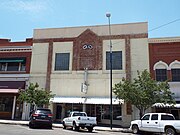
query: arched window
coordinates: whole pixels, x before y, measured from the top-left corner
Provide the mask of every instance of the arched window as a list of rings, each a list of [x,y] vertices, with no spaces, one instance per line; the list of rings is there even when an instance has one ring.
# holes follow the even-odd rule
[[[168,65],[164,62],[160,61],[156,63],[153,68],[155,71],[155,77],[156,81],[166,81],[167,79],[167,75]]]
[[[172,76],[172,81],[175,82],[179,82],[180,80],[180,62],[177,60],[175,60],[175,61],[171,63],[169,67],[170,67]]]

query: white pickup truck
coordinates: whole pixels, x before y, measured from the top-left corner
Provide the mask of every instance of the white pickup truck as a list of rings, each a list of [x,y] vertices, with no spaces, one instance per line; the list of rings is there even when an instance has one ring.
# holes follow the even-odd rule
[[[90,133],[91,132],[93,131],[93,127],[96,125],[97,125],[96,117],[88,117],[86,113],[84,112],[71,112],[69,115],[69,117],[63,119],[63,128],[66,129],[66,127],[72,127],[72,129],[78,131],[80,127],[83,128],[85,128],[86,127]]]
[[[176,133],[180,133],[180,120],[175,120],[174,116],[172,114],[164,113],[147,113],[139,120],[137,120],[131,121],[131,125],[130,128],[134,134],[136,134],[140,131],[145,132],[164,133],[167,135],[175,135]]]

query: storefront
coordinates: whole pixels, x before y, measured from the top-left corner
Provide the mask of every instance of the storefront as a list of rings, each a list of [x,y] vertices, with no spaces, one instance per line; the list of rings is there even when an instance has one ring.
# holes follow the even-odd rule
[[[56,122],[57,121],[62,121],[63,118],[68,116],[68,114],[72,111],[84,111],[86,112],[88,116],[96,117],[98,123],[105,123],[103,124],[109,123],[110,117],[110,99],[108,98],[87,98],[81,97],[83,98],[77,97],[56,97],[50,101],[53,103],[53,108]],[[113,99],[113,120],[115,124],[117,120],[118,121],[122,120],[122,108],[123,100],[118,100],[114,98]]]
[[[25,82],[6,81],[0,81],[0,119],[21,119],[22,115],[22,103],[17,100],[19,89],[19,88],[23,88],[24,90],[25,86]]]

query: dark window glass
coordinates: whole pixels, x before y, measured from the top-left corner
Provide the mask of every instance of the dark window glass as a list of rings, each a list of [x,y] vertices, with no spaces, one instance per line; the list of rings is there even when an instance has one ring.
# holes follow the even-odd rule
[[[150,115],[146,115],[141,119],[144,120],[149,120]]]
[[[11,63],[8,63],[7,67],[7,71],[18,71],[19,69],[19,63],[11,62],[13,63],[9,62]]]
[[[180,81],[180,69],[171,69],[172,75],[172,81],[176,82],[179,81]]]
[[[174,120],[174,117],[170,115],[161,115],[161,120]]]
[[[156,80],[159,81],[166,81],[167,79],[167,70],[165,69],[156,69]]]
[[[3,112],[11,112],[12,110],[13,101],[13,97],[0,97],[0,111]],[[4,116],[0,116],[0,118],[2,117]]]
[[[113,105],[113,120],[122,120],[122,115],[121,106],[117,105]],[[103,105],[101,109],[103,110],[101,110],[102,114],[102,119],[110,119],[110,105]]]
[[[115,51],[117,52],[112,52],[112,69],[115,70],[121,70],[122,68],[122,51]],[[110,52],[106,52],[106,70],[110,70]]]
[[[55,64],[55,70],[69,70],[69,64],[70,54],[68,53],[56,53]]]
[[[158,114],[152,114],[151,120],[158,120]]]

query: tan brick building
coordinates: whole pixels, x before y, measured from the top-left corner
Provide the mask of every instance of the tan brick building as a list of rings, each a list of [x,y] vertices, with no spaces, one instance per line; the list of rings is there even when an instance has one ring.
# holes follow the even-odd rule
[[[110,38],[112,42],[113,73],[112,71],[113,85],[119,82],[124,77],[130,80],[136,77],[137,73],[137,70],[142,71],[145,69],[149,69],[149,56],[148,45],[147,22],[142,23],[116,24],[111,25],[112,35],[109,37],[108,26],[107,25],[76,27],[42,29],[35,29],[33,37],[33,45],[31,66],[30,81],[39,83],[41,87],[52,91],[56,96],[51,102],[51,107],[53,111],[55,120],[61,120],[67,115],[69,111],[77,110],[78,111],[86,111],[91,116],[97,116],[98,122],[105,123],[109,123],[110,119],[109,109],[110,105],[110,89],[109,62]],[[134,108],[120,100],[116,100],[113,93],[113,124],[116,124],[124,126],[129,126],[131,119],[135,118],[138,114]],[[135,111],[132,115],[132,110]]]

